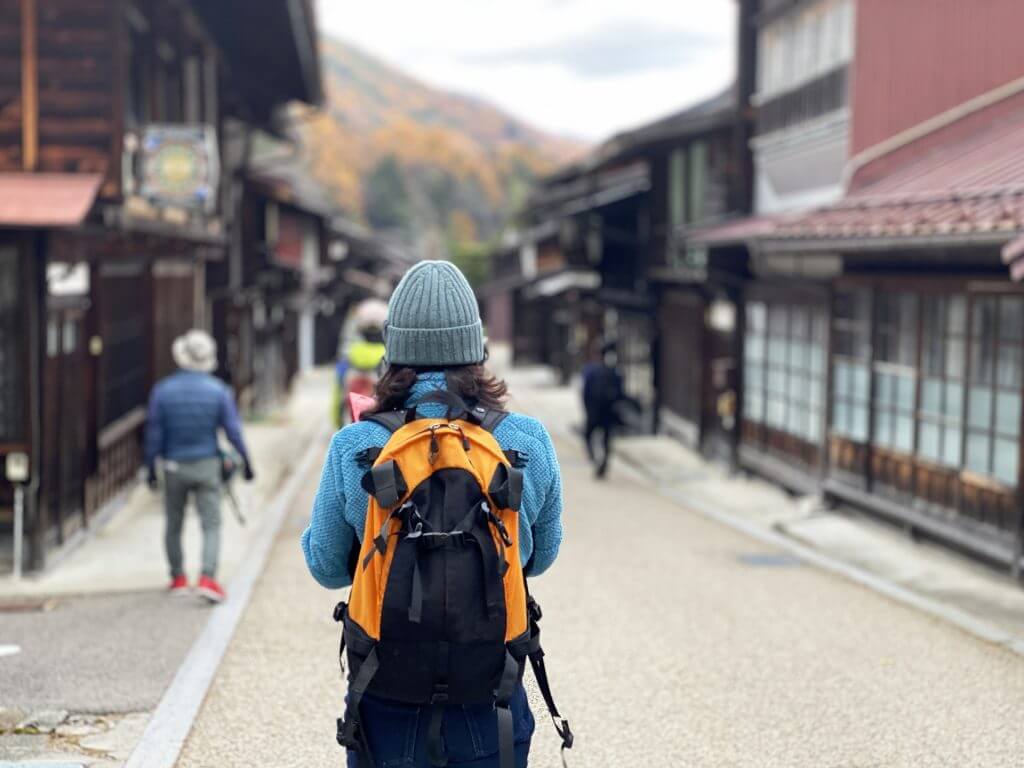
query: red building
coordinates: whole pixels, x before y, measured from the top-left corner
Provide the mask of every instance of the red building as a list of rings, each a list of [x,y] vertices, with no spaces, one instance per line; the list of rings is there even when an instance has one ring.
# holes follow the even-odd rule
[[[1024,20],[1024,6],[1011,0],[967,4],[950,0],[860,0],[855,7],[855,42],[850,73],[850,151],[843,170],[841,199],[824,207],[775,214],[706,231],[700,237],[714,251],[741,243],[749,253],[753,278],[746,286],[741,458],[745,465],[789,485],[863,507],[916,531],[952,543],[1020,572],[1024,550],[1024,461],[1024,290],[1010,278],[1024,247],[1024,55],[1013,35]]]

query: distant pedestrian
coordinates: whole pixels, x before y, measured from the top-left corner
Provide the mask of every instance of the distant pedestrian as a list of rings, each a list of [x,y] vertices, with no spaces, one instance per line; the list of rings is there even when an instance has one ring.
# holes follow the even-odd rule
[[[602,478],[606,475],[611,457],[613,436],[617,429],[626,423],[621,411],[627,407],[639,412],[641,408],[636,400],[628,396],[625,390],[622,376],[618,369],[617,348],[613,342],[606,342],[601,347],[600,358],[587,364],[582,371],[582,397],[586,418],[584,437],[587,453],[595,468],[595,477]],[[595,449],[595,439],[599,440],[599,450]]]
[[[216,579],[220,545],[222,478],[222,457],[218,440],[218,430],[222,429],[242,461],[244,479],[252,482],[254,474],[243,437],[238,413],[230,388],[211,374],[217,367],[216,342],[203,330],[191,330],[173,342],[172,356],[180,370],[157,383],[150,397],[146,427],[145,458],[150,489],[158,490],[156,461],[163,460],[166,521],[165,546],[171,574],[170,593],[186,594],[189,587],[184,571],[181,537],[186,505],[190,494],[194,497],[200,518],[203,535],[201,575],[197,585],[198,594],[213,602],[221,602],[227,596]]]
[[[339,428],[352,420],[346,406],[347,396],[356,395],[371,396],[381,373],[385,351],[383,340],[383,327],[387,312],[387,305],[376,299],[368,299],[359,304],[353,312],[351,336],[344,339],[335,371],[336,375],[333,410],[335,417],[335,426]]]
[[[376,388],[376,410],[335,434],[328,451],[309,526],[301,537],[310,573],[325,587],[338,589],[354,583],[348,604],[340,603],[334,617],[343,622],[350,670],[346,712],[337,739],[348,747],[348,768],[459,766],[478,768],[521,768],[526,765],[535,724],[521,680],[528,657],[544,689],[548,693],[536,626],[540,613],[526,593],[524,576],[541,575],[557,557],[562,536],[561,474],[549,434],[537,419],[505,411],[506,386],[485,368],[484,338],[476,300],[464,276],[449,262],[425,261],[410,268],[392,295],[384,333],[387,367]],[[572,734],[552,703],[551,710],[564,745],[571,746]]]

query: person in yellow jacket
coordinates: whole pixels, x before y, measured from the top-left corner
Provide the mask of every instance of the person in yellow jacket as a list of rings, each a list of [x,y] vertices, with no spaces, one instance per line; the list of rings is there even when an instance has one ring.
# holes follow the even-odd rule
[[[386,319],[386,305],[379,301],[371,299],[360,303],[353,312],[354,337],[344,344],[336,369],[336,378],[332,408],[335,424],[339,429],[348,422],[345,406],[346,395],[350,393],[372,396],[383,365],[385,350],[383,339],[383,326]]]

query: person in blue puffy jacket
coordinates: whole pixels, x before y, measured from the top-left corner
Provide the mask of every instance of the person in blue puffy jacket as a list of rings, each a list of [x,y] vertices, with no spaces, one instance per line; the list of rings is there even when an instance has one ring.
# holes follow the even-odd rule
[[[171,576],[170,592],[175,595],[188,594],[189,585],[185,575],[181,539],[185,508],[190,495],[194,496],[202,527],[203,543],[201,574],[196,587],[198,594],[214,603],[223,601],[226,596],[216,577],[220,544],[222,477],[222,459],[217,434],[221,430],[242,459],[244,479],[251,482],[254,476],[232,392],[226,384],[212,375],[217,366],[216,342],[202,330],[191,330],[173,342],[172,355],[180,370],[158,382],[151,395],[147,415],[145,442],[145,461],[150,489],[158,489],[156,465],[158,458],[163,461],[166,522],[165,545]]]
[[[448,389],[469,403],[491,410],[504,409],[507,387],[486,370],[482,326],[475,297],[463,274],[449,262],[425,261],[411,267],[391,296],[385,329],[386,369],[376,389],[379,410],[398,410],[437,390]],[[375,422],[362,421],[349,425],[332,436],[309,524],[300,539],[310,573],[323,586],[335,590],[352,584],[352,561],[358,556],[369,498],[361,483],[366,470],[358,458],[368,450],[383,446],[391,436],[388,430]],[[537,576],[549,568],[557,556],[562,538],[562,492],[560,470],[550,436],[539,420],[511,412],[493,431],[501,448],[527,455],[520,511],[519,557],[527,576]],[[360,704],[361,723],[376,766],[402,765],[414,768],[430,766],[426,708],[380,699],[366,693]],[[499,764],[498,734],[493,705],[446,707],[443,717],[442,731],[447,763],[462,768],[496,768]],[[520,682],[511,702],[517,766],[526,766],[535,723]],[[420,414],[433,417],[444,415],[445,405],[429,403],[420,406]],[[362,768],[361,756],[350,750],[349,768]]]

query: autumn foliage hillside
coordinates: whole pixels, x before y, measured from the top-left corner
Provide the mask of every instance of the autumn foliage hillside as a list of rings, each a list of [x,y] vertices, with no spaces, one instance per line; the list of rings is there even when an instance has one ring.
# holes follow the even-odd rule
[[[306,143],[315,175],[331,192],[343,210],[378,229],[398,233],[425,256],[443,255],[448,248],[491,238],[522,199],[533,179],[580,154],[581,145],[542,133],[483,101],[433,88],[406,75],[346,43],[328,39],[321,44],[327,101],[324,114],[306,122]]]

